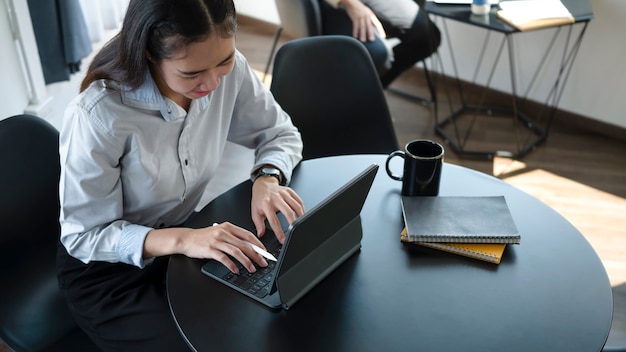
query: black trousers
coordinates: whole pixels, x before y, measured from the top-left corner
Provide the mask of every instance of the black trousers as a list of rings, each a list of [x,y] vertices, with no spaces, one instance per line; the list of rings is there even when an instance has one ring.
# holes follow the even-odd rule
[[[381,84],[385,88],[390,84],[404,71],[433,54],[439,46],[441,41],[441,33],[437,26],[430,20],[425,12],[421,8],[411,27],[406,29],[402,29],[394,26],[384,19],[379,18],[388,37],[394,37],[399,39],[400,43],[393,48],[394,60],[390,68],[384,67],[388,54],[385,44],[377,37],[375,41],[363,43],[368,51],[379,74]],[[323,34],[347,35],[352,37],[352,23],[350,18],[343,8],[335,9],[323,0],[319,0],[322,18]]]
[[[123,263],[93,262],[85,264],[69,255],[63,246],[59,243],[57,254],[57,269],[60,286],[77,323],[103,351],[189,351],[189,348],[179,333],[169,309],[166,296],[165,277],[169,257],[159,257],[151,264],[142,269]]]

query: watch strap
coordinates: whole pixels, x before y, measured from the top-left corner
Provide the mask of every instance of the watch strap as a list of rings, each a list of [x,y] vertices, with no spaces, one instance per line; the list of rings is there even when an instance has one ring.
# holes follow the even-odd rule
[[[280,185],[285,185],[285,180],[283,176],[281,171],[277,168],[268,166],[264,167],[262,167],[255,173],[253,181],[256,181],[257,178],[263,176],[270,176],[274,177],[278,180]]]

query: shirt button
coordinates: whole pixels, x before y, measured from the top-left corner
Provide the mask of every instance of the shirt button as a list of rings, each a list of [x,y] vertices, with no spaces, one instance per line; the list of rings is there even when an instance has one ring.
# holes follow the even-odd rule
[[[185,159],[184,162],[185,166],[189,165],[188,164],[188,159]]]

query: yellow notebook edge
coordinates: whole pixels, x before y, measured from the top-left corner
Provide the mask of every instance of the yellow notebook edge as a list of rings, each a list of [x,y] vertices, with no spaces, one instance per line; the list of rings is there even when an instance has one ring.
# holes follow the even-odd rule
[[[499,244],[461,243],[448,243],[412,242],[408,239],[406,226],[401,233],[400,240],[406,243],[410,243],[455,254],[496,264],[500,263],[507,244]]]

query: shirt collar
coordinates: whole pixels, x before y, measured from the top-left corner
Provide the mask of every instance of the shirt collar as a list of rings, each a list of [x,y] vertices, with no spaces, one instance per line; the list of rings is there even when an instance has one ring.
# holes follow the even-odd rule
[[[183,118],[188,114],[185,110],[177,104],[162,95],[159,90],[149,71],[147,71],[144,81],[136,90],[122,89],[122,99],[123,103],[129,106],[149,110],[160,111],[163,118],[169,122]],[[199,99],[200,108],[204,109],[208,106],[209,96],[207,96]]]

